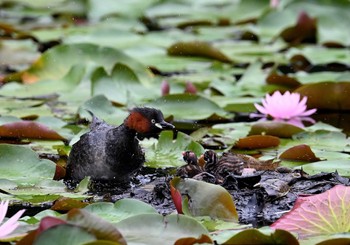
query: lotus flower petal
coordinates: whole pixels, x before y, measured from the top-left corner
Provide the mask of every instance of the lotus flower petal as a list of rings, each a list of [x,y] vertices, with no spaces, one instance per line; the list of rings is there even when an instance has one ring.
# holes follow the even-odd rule
[[[6,237],[8,235],[12,232],[17,228],[19,224],[18,221],[19,219],[25,211],[24,209],[19,211],[13,216],[0,226],[0,238]],[[2,223],[3,219],[4,219],[7,212],[8,206],[8,201],[2,201],[0,204],[0,223]]]
[[[307,110],[306,101],[307,103],[307,98],[305,95],[302,99],[300,93],[291,93],[288,91],[283,94],[281,94],[278,90],[271,95],[267,94],[265,98],[262,101],[262,105],[254,103],[254,105],[258,111],[262,114],[262,116],[268,117],[269,116],[277,120],[284,120],[293,122],[299,126],[302,126],[303,117],[309,116],[316,112],[316,109]],[[252,114],[252,117],[257,117],[257,114]]]

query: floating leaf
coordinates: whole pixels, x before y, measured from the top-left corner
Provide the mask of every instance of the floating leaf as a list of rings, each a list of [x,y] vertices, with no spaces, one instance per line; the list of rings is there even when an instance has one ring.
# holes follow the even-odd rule
[[[265,135],[270,135],[285,138],[289,138],[293,136],[295,134],[299,133],[303,131],[304,130],[300,128],[290,124],[281,122],[275,122],[272,121],[268,122],[259,122],[252,125],[251,130],[248,135],[258,135],[260,134]]]
[[[126,219],[116,224],[116,226],[123,235],[128,243],[139,244],[152,244],[173,245],[175,241],[181,238],[195,237],[196,238],[202,235],[209,235],[208,231],[197,221],[191,217],[180,215],[171,215],[165,216],[158,214],[139,214]]]
[[[70,198],[66,197],[62,197],[56,200],[51,208],[51,210],[60,211],[68,211],[74,208],[83,208],[87,206],[89,204],[85,202],[80,201],[82,200],[77,200]]]
[[[232,61],[224,54],[221,51],[214,47],[210,44],[206,42],[198,41],[192,41],[190,42],[178,42],[172,45],[168,48],[168,54],[174,56],[193,56],[204,57],[214,59],[223,62],[227,63],[231,63]]]
[[[113,241],[117,242],[120,244],[126,244],[125,240],[119,231],[115,227],[115,226],[100,218],[98,216],[94,215],[83,209],[71,209],[67,214],[67,222],[78,226],[84,229],[95,236],[97,239]]]
[[[307,104],[309,108],[314,108],[336,110],[350,110],[350,99],[349,101],[350,93],[350,82],[319,82],[321,83],[307,84],[298,88],[295,92],[299,93],[303,96],[307,96],[308,98]]]
[[[303,11],[299,13],[298,19],[296,25],[292,27],[290,27],[282,31],[281,36],[284,40],[285,41],[290,43],[297,44],[303,42],[316,42],[316,33],[317,25],[316,27],[317,22],[315,18],[311,18],[305,11]]]
[[[147,99],[151,99],[160,95],[153,91],[158,91],[145,86],[142,84],[134,71],[130,67],[126,65],[121,63],[117,63],[112,70],[111,75],[108,75],[106,71],[101,67],[95,70],[93,74],[91,79],[92,85],[92,94],[95,95],[103,94],[105,96],[109,99],[120,104],[128,104],[138,102]]]
[[[83,44],[68,44],[60,45],[50,49],[46,52],[28,69],[22,73],[22,77],[25,82],[30,81],[32,82],[45,79],[58,79],[68,72],[71,67],[78,64],[92,64],[96,66],[103,66],[106,70],[110,71],[116,62],[120,62],[126,64],[132,68],[142,82],[148,83],[151,76],[151,74],[146,67],[139,63],[122,52],[116,49],[90,44]]]
[[[53,240],[57,245],[76,244],[83,244],[96,240],[95,236],[94,235],[89,233],[85,230],[82,228],[73,225],[67,224],[61,224],[63,225],[58,225],[46,230],[39,235],[35,240],[33,244],[38,245],[43,245],[52,244]]]
[[[282,244],[299,245],[299,243],[297,239],[290,233],[289,232],[284,230],[278,229],[274,231],[262,232],[256,229],[247,229],[236,234],[232,237],[223,243],[223,245],[232,245],[265,244],[275,244],[277,245]]]
[[[187,238],[182,238],[177,240],[174,244],[175,245],[187,245],[204,244],[212,244],[213,242],[208,235],[203,234],[198,238],[191,237]]]
[[[341,176],[345,176],[350,177],[350,160],[331,160],[327,161],[321,161],[305,164],[302,165],[303,170],[309,174],[317,174],[321,172],[332,172],[337,171]],[[300,169],[300,167],[296,167],[295,169]]]
[[[295,232],[302,237],[313,235],[338,233],[345,232],[350,232],[350,226],[348,220],[350,216],[350,206],[347,204],[350,203],[350,187],[346,187],[341,185],[338,185],[323,193],[315,195],[303,197],[298,197],[294,205],[293,209],[271,225],[272,228],[277,229],[283,229],[291,232]]]
[[[187,206],[192,216],[209,216],[215,218],[226,220],[237,221],[238,217],[235,205],[230,194],[221,186],[191,179],[181,179],[177,177],[173,179],[172,184],[182,195],[188,197],[182,202],[189,202],[184,204]]]
[[[160,134],[158,142],[151,147],[148,147],[145,149],[146,161],[145,165],[151,167],[176,167],[181,166],[185,163],[182,159],[182,152],[185,150],[189,150],[193,151],[198,155],[204,152],[204,148],[199,144],[193,141],[191,137],[181,132],[178,132],[176,140],[173,140],[173,131],[164,131]]]
[[[32,231],[22,238],[17,244],[20,245],[26,245],[33,244],[35,240],[40,234],[53,227],[55,227],[59,225],[66,224],[67,222],[61,219],[55,217],[47,216],[48,217],[43,217],[40,222],[39,227],[35,230]]]
[[[32,84],[25,84],[25,85],[9,83],[1,89],[1,94],[5,96],[12,95],[18,97],[27,97],[31,96],[43,99],[43,100],[53,98],[59,94],[66,93],[73,90],[78,87],[86,71],[85,67],[80,64],[77,64],[67,69],[66,73],[60,74],[60,78],[55,77],[45,78],[41,79],[39,82]]]
[[[280,159],[291,160],[301,161],[310,162],[315,162],[320,160],[314,153],[311,149],[310,146],[303,144],[302,144],[290,148],[284,151],[279,157]]]
[[[40,123],[31,121],[18,121],[20,122],[16,122],[4,124],[0,126],[0,137],[4,137],[24,139],[28,138],[32,139],[53,140],[65,140],[65,138],[60,135],[55,131]]]
[[[205,98],[198,95],[188,94],[169,94],[171,95],[164,96],[151,102],[146,105],[160,109],[166,117],[173,115],[175,119],[180,120],[178,119],[197,120],[206,119],[214,115],[227,118],[229,114],[222,109],[215,103]]]
[[[291,89],[294,89],[300,86],[301,85],[299,81],[298,81],[294,78],[290,77],[286,75],[281,75],[274,73],[275,74],[270,74],[266,79],[267,84],[276,85]]]
[[[262,148],[275,147],[279,145],[280,143],[280,141],[278,137],[267,135],[251,135],[253,136],[248,136],[244,138],[241,138],[236,142],[235,147],[242,149],[257,149]]]
[[[93,203],[84,208],[91,213],[96,215],[110,222],[115,223],[130,217],[138,214],[153,213],[157,213],[157,211],[151,206],[145,203],[135,199],[129,199],[127,198],[125,199],[118,200],[115,204],[106,202]]]
[[[83,105],[79,107],[78,112],[80,117],[83,118],[91,118],[91,115],[86,110],[90,110],[94,115],[110,124],[119,125],[123,122],[124,119],[128,116],[128,112],[124,110],[122,110],[114,106],[113,106],[112,102],[107,99],[104,95],[97,95],[93,97],[86,101],[85,101]]]
[[[17,146],[4,144],[0,144],[0,179],[6,179],[11,180],[19,184],[23,185],[34,184],[46,179],[52,180],[55,173],[55,163],[48,160],[43,160],[39,159],[38,155],[32,150],[22,146]]]
[[[293,146],[296,144],[306,144],[313,148],[315,150],[322,150],[326,149],[329,151],[337,151],[335,152],[345,151],[346,147],[348,143],[347,136],[343,133],[338,131],[318,130],[314,132],[303,132],[293,135],[293,141],[289,141],[287,145],[291,144]]]

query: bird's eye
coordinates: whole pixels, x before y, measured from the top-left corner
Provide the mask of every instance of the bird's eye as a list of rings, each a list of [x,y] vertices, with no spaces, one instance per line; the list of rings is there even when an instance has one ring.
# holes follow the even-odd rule
[[[151,122],[153,124],[155,124],[156,121],[154,120],[156,119],[152,119]]]

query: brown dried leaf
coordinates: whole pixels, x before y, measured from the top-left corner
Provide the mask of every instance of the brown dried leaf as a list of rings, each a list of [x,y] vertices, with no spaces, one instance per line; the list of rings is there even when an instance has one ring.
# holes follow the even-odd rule
[[[219,50],[210,44],[206,42],[196,41],[192,41],[190,42],[178,42],[170,46],[167,51],[168,55],[177,56],[195,56],[209,58],[220,61],[226,63],[232,63],[232,60],[229,58]]]
[[[254,135],[239,139],[234,146],[240,149],[257,149],[262,148],[275,147],[279,145],[280,144],[280,140],[278,137],[267,135]]]
[[[294,78],[289,77],[285,75],[281,75],[274,73],[275,74],[270,74],[266,79],[267,84],[277,85],[292,89],[294,89],[300,86],[301,84],[299,81]]]
[[[312,151],[309,145],[302,144],[290,148],[285,151],[281,154],[279,158],[281,159],[290,160],[304,161],[309,162],[313,162],[320,161],[320,160]]]
[[[78,200],[66,197],[62,197],[56,200],[51,208],[52,210],[59,211],[68,211],[74,208],[83,208],[87,206],[88,204],[88,203]]]
[[[299,133],[304,131],[304,130],[300,128],[290,124],[282,122],[268,121],[266,122],[259,122],[252,125],[249,135],[261,135],[261,134],[265,135],[269,135],[276,136],[282,138],[291,138],[293,134]]]
[[[65,138],[60,135],[55,131],[50,129],[46,126],[40,123],[29,121],[18,121],[20,122],[16,122],[4,124],[0,126],[0,137],[13,138],[26,138],[35,139],[56,140],[66,140]]]
[[[308,84],[298,88],[295,92],[299,93],[303,96],[307,96],[308,98],[307,104],[309,108],[313,108],[333,110],[342,110],[340,111],[350,110],[350,82],[323,82],[311,84]]]
[[[186,245],[203,244],[212,244],[213,242],[210,237],[205,234],[202,234],[199,238],[189,237],[185,238],[181,238],[177,240],[174,244],[175,245]]]
[[[296,44],[303,42],[314,43],[316,42],[317,22],[316,18],[312,18],[305,12],[303,11],[299,13],[298,19],[296,25],[288,28],[282,31],[280,35],[284,40],[285,41],[289,43]]]

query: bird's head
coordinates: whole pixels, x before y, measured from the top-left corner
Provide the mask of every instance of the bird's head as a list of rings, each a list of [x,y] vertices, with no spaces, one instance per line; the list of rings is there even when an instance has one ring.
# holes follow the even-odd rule
[[[136,131],[139,138],[143,138],[158,137],[159,133],[163,130],[169,129],[173,131],[174,127],[172,124],[166,122],[161,111],[157,109],[153,108],[145,107],[137,107],[132,109],[129,115],[124,122],[125,126],[130,129]]]
[[[185,151],[181,154],[183,155],[183,159],[187,164],[194,165],[198,165],[198,159],[195,153],[191,151]]]

